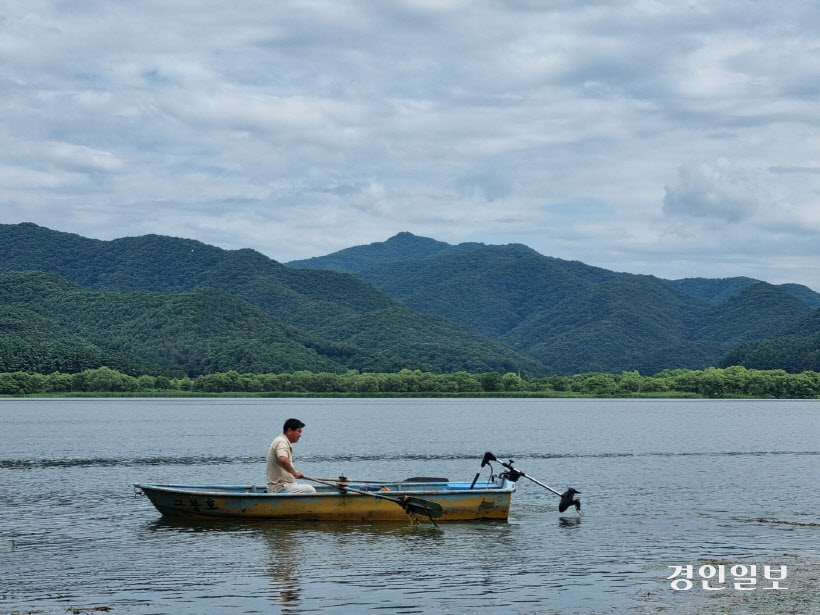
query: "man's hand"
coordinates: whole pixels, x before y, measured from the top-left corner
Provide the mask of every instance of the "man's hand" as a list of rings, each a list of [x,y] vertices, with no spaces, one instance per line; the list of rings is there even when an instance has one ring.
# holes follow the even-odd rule
[[[283,467],[291,474],[296,478],[300,478],[304,476],[303,474],[295,470],[295,469],[287,457],[281,455],[278,459]]]

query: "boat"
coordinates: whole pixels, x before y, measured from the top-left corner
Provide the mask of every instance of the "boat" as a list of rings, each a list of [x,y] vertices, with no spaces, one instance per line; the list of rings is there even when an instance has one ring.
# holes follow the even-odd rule
[[[203,518],[276,519],[354,521],[408,521],[408,515],[416,519],[440,522],[490,519],[507,520],[512,494],[515,490],[515,483],[504,476],[492,476],[489,481],[453,482],[446,479],[419,477],[391,483],[332,481],[328,479],[309,479],[318,483],[315,494],[268,493],[263,485],[195,485],[138,483],[134,485],[136,494],[144,494],[163,515],[174,517]]]
[[[301,477],[319,485],[313,494],[268,493],[266,487],[254,485],[199,485],[134,483],[135,493],[146,495],[160,513],[172,517],[262,519],[292,519],[314,521],[406,521],[408,516],[415,521],[426,517],[431,521],[507,520],[512,496],[519,478],[525,478],[560,497],[559,512],[563,513],[573,507],[581,515],[580,491],[570,486],[562,493],[514,467],[512,460],[504,463],[488,450],[482,458],[481,467],[490,466],[490,474],[487,480],[479,481],[480,469],[471,482],[453,482],[446,478],[416,477],[397,482],[351,481],[342,476],[337,479]],[[499,462],[504,469],[497,474],[492,462]]]

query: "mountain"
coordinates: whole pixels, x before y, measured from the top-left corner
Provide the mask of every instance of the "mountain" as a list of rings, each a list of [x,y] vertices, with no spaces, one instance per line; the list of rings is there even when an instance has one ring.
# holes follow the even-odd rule
[[[343,371],[343,366],[328,355],[342,349],[317,343],[258,308],[217,289],[201,289],[180,293],[161,293],[146,291],[92,291],[52,274],[29,271],[0,274],[0,305],[5,310],[18,310],[20,314],[33,314],[41,329],[55,339],[74,340],[102,351],[97,360],[82,368],[109,365],[106,355],[130,357],[131,367],[126,372],[197,376],[201,374],[233,369],[244,372],[277,372],[307,369],[314,371]],[[18,327],[19,337],[29,340],[33,337],[33,327],[27,322]],[[9,321],[4,317],[0,322],[5,330]],[[10,371],[8,365],[2,365],[0,371]],[[43,371],[38,365],[29,371]],[[64,368],[60,371],[78,371]]]
[[[719,279],[697,278],[690,278],[666,281],[670,286],[685,293],[708,301],[713,304],[719,304],[739,294],[747,288],[760,282],[760,280],[744,277],[735,277]],[[820,294],[803,285],[795,284],[781,284],[779,288],[796,297],[812,308],[820,308]]]
[[[303,267],[332,263],[337,268],[350,271],[415,310],[437,314],[518,348],[561,373],[638,370],[645,374],[682,366],[697,369],[717,364],[724,355],[741,343],[775,335],[806,315],[820,295],[800,285],[772,286],[750,278],[664,280],[655,277],[618,273],[580,263],[544,256],[521,244],[494,246],[473,243],[453,246],[404,233],[385,241],[298,263]]]
[[[739,365],[752,369],[783,369],[791,373],[799,373],[805,371],[820,371],[820,309],[814,309],[802,318],[779,332],[777,337],[747,342],[739,346],[724,357],[720,366]]]
[[[384,242],[378,242],[363,246],[356,246],[325,256],[287,262],[287,266],[303,269],[324,269],[355,274],[375,266],[426,258],[447,253],[469,250],[484,245],[477,243],[464,243],[456,246],[429,238],[420,237],[407,232],[402,232]]]
[[[26,371],[40,373],[51,373],[56,372],[73,373],[106,365],[125,373],[141,373],[158,372],[158,366],[114,352],[103,349],[55,322],[25,308],[4,305],[0,305],[0,372]]]
[[[800,299],[809,306],[813,308],[820,308],[820,293],[816,292],[804,285],[790,283],[777,286],[790,294]]]
[[[748,287],[760,281],[747,277],[735,277],[722,279],[700,278],[689,278],[666,281],[670,286],[682,292],[707,301],[712,304],[719,304],[733,296],[738,294]]]
[[[351,369],[391,371],[407,367],[438,371],[524,371],[543,374],[545,367],[527,355],[441,317],[413,311],[371,285],[351,275],[331,271],[288,268],[250,249],[228,251],[196,241],[155,235],[100,241],[28,224],[0,225],[0,272],[33,270],[52,273],[94,291],[150,291],[168,294],[192,293],[169,304],[160,295],[117,297],[108,293],[92,299],[60,290],[78,302],[104,302],[113,318],[125,319],[120,324],[110,323],[115,332],[94,335],[95,321],[79,320],[77,333],[97,346],[113,335],[118,348],[169,368],[175,364],[188,373],[222,368],[230,363],[213,357],[233,357],[235,366],[246,366],[248,371],[259,371],[261,363],[242,359],[242,344],[266,365],[278,365],[288,369]],[[200,364],[190,357],[168,356],[177,345],[176,337],[166,349],[162,339],[140,332],[137,320],[141,309],[153,315],[142,329],[158,328],[167,335],[187,335],[187,355],[201,354]],[[39,302],[59,303],[31,284],[21,284],[20,293],[40,293]],[[198,336],[217,336],[223,343],[209,355],[210,346],[193,341]],[[212,315],[224,316],[210,331],[201,329]],[[174,328],[174,319],[187,318],[187,329]],[[263,346],[286,343],[290,344],[264,354]],[[245,332],[237,330],[241,318],[253,324]],[[240,341],[229,352],[224,345],[230,337]],[[224,291],[215,295],[194,290],[208,288]],[[35,311],[36,301],[16,306]],[[15,291],[6,294],[6,303],[15,301]],[[282,358],[287,355],[294,359],[290,365]],[[315,353],[305,355],[301,345]],[[162,313],[155,321],[153,309]],[[69,308],[77,306],[64,298]],[[263,320],[262,313],[274,319]]]
[[[766,370],[782,369],[791,373],[800,373],[804,371],[820,372],[820,334],[810,337],[781,337],[751,342],[742,345],[731,352],[721,361],[721,366],[738,365],[751,369]]]
[[[788,326],[782,331],[782,335],[796,337],[812,337],[820,333],[820,309],[815,309],[808,313],[804,317]]]
[[[251,250],[225,250],[196,241],[155,235],[100,241],[28,224],[0,225],[0,271],[5,273],[0,303],[0,367],[40,362],[61,369],[97,363],[154,373],[196,374],[231,369],[242,371],[345,370],[394,371],[407,367],[435,371],[521,371],[529,374],[639,371],[647,375],[669,368],[701,368],[720,364],[728,354],[745,361],[753,346],[757,358],[768,352],[763,340],[784,340],[805,354],[817,328],[820,295],[800,284],[775,286],[749,278],[663,280],[655,277],[622,273],[542,255],[524,245],[450,244],[405,233],[380,242],[285,266]],[[26,270],[49,272],[51,277],[15,273]]]
[[[695,339],[709,339],[734,345],[753,340],[767,338],[779,335],[793,327],[813,311],[803,301],[781,288],[762,282],[758,282],[709,310],[705,317],[691,336]]]

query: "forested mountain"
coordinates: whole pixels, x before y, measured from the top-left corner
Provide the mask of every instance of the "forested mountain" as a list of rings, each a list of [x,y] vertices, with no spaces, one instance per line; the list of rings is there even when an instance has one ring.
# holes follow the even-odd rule
[[[70,373],[103,366],[108,366],[123,372],[137,374],[158,372],[158,366],[114,352],[103,349],[55,322],[25,308],[0,304],[0,372],[26,371],[40,373],[51,373],[56,371]]]
[[[750,278],[663,280],[655,277],[617,273],[578,262],[546,257],[523,245],[491,246],[473,243],[453,246],[403,233],[389,240],[298,263],[300,267],[329,264],[352,272],[414,309],[443,316],[521,349],[559,372],[609,371],[638,370],[645,374],[678,367],[697,369],[717,364],[724,355],[743,342],[780,335],[820,303],[820,295],[801,285],[772,286]]]
[[[731,278],[689,278],[666,281],[670,286],[682,292],[707,301],[713,304],[718,304],[738,294],[748,287],[760,281],[747,277],[735,277]]]
[[[699,369],[735,360],[749,367],[789,367],[809,364],[820,327],[820,295],[801,285],[773,286],[750,278],[662,280],[656,277],[618,273],[578,262],[546,257],[523,245],[451,244],[403,233],[388,240],[285,266],[251,250],[224,250],[196,241],[153,235],[102,242],[29,224],[0,225],[0,272],[10,272],[0,279],[0,369],[69,370],[106,365],[128,372],[195,375],[231,369],[242,371],[395,371],[406,368],[434,371],[520,371],[528,374],[639,371],[646,374],[677,368]],[[788,365],[772,365],[790,356]],[[16,273],[29,270],[54,274]]]
[[[771,369],[782,369],[792,373],[799,373],[805,371],[820,371],[820,333],[812,337],[781,337],[751,342],[742,345],[731,352],[720,363],[725,366],[738,365],[752,369],[766,370]]]
[[[454,245],[428,238],[416,236],[408,232],[402,232],[384,242],[377,242],[364,246],[356,246],[325,256],[287,262],[287,266],[303,269],[325,269],[355,274],[379,265],[386,265],[455,253],[466,252],[486,246],[481,243],[465,243]]]
[[[55,298],[29,279],[6,279],[9,290],[0,303],[30,310],[55,321],[94,346],[127,353],[134,359],[194,373],[218,369],[262,369],[266,365],[280,369],[359,369],[393,371],[407,367],[436,371],[508,371],[545,372],[545,367],[529,356],[438,316],[415,312],[354,276],[330,271],[300,270],[284,266],[252,250],[227,251],[195,241],[154,235],[106,241],[89,239],[29,224],[0,225],[0,272],[34,270],[55,273],[89,290],[106,291],[148,290],[157,293],[189,293],[178,296],[103,293],[93,297],[62,287],[52,278],[49,283],[60,299]],[[59,311],[44,312],[40,305],[57,305],[78,317],[76,321],[58,319]],[[106,318],[83,320],[82,313],[102,304]],[[222,293],[192,291],[205,288],[220,289]],[[223,318],[206,329],[216,315]],[[21,300],[29,294],[33,300],[27,304]],[[106,323],[115,329],[103,332]],[[137,322],[144,312],[145,323]]]
[[[738,365],[755,369],[783,369],[793,373],[808,371],[820,371],[820,309],[815,309],[780,332],[779,337],[748,342],[739,346],[724,358],[720,365]]]
[[[758,284],[760,280],[744,277],[734,277],[732,278],[713,279],[703,278],[690,278],[667,281],[672,287],[685,293],[708,301],[713,304],[719,304],[739,294],[748,287]],[[820,294],[803,285],[795,284],[782,284],[777,287],[799,299],[812,308],[820,307]]]
[[[729,343],[734,346],[740,343],[779,335],[790,329],[811,313],[812,309],[801,300],[781,288],[762,282],[758,282],[709,310],[693,334],[693,339],[706,339]]]
[[[316,371],[339,371],[344,368],[332,355],[350,355],[352,350],[318,343],[260,309],[219,290],[206,288],[180,293],[162,293],[147,291],[92,291],[52,274],[31,271],[0,274],[0,304],[6,309],[16,309],[35,315],[43,330],[50,328],[57,339],[77,340],[115,356],[130,357],[138,373],[196,376],[200,374],[233,369],[240,371],[290,371],[294,369],[310,369]],[[31,327],[19,327],[18,335],[24,339],[32,337]],[[101,365],[109,365],[103,355],[99,357]],[[30,366],[29,371],[45,371]],[[7,322],[4,318],[1,322],[5,330]],[[100,366],[84,364],[83,368]],[[59,371],[76,371],[64,368]]]

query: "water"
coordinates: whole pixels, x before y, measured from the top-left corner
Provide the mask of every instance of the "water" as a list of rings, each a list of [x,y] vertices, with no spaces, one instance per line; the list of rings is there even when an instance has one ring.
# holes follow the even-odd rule
[[[65,613],[67,609],[103,609],[135,614],[174,613],[637,613],[676,612],[699,597],[693,592],[674,592],[668,586],[669,565],[698,564],[700,559],[767,564],[785,557],[820,558],[818,542],[820,401],[499,400],[96,400],[8,400],[0,402],[0,612]],[[441,525],[262,522],[192,522],[164,520],[144,497],[134,498],[132,482],[264,483],[266,449],[290,415],[307,422],[302,440],[294,447],[296,468],[316,476],[346,475],[358,480],[390,480],[422,475],[471,480],[486,449],[562,492],[568,484],[582,490],[585,516],[559,515],[555,495],[523,479],[513,500],[509,522],[481,522]]]

